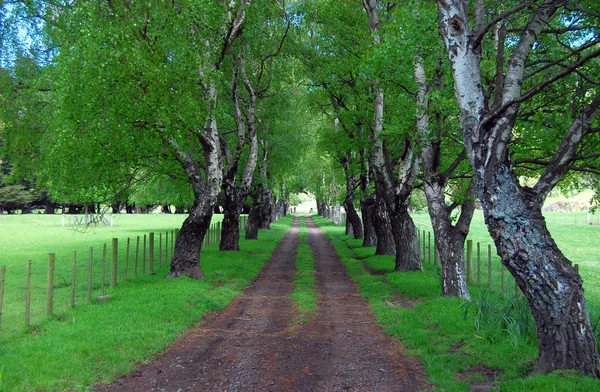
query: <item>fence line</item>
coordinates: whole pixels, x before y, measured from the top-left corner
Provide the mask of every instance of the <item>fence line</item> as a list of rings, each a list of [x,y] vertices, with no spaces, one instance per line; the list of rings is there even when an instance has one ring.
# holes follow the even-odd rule
[[[107,267],[107,243],[103,244],[102,252],[99,264],[94,261],[94,248],[89,247],[89,263],[78,263],[77,252],[73,252],[71,266],[57,271],[57,259],[55,253],[48,253],[47,268],[38,269],[39,264],[35,264],[29,259],[26,264],[26,272],[11,274],[11,299],[16,299],[24,292],[24,300],[14,300],[4,303],[9,293],[7,289],[7,266],[0,266],[0,332],[5,331],[9,321],[12,330],[17,330],[19,324],[30,327],[33,319],[39,320],[42,316],[49,317],[57,313],[57,308],[74,308],[79,304],[94,302],[94,292],[104,297],[106,293],[107,273],[110,274],[110,288],[116,287],[120,275],[123,283],[130,278],[131,237],[126,239],[124,260],[119,260],[119,238],[113,238],[111,242],[110,265]],[[133,276],[138,277],[141,260],[142,273],[146,274],[146,262],[148,262],[148,273],[154,273],[155,247],[155,233],[143,234],[143,248],[140,252],[140,236],[135,237],[135,257],[133,265]],[[158,234],[158,263],[162,266],[164,260],[166,264],[174,254],[176,241],[179,231],[178,229]],[[221,221],[211,224],[204,238],[202,246],[207,248],[218,244],[221,238]],[[247,226],[247,216],[241,216],[240,221],[240,232]],[[36,309],[46,303],[45,313]],[[42,287],[42,275],[47,275]],[[21,279],[24,283],[24,287],[17,282]],[[100,276],[93,276],[97,270]],[[119,261],[125,262],[119,266]],[[40,292],[45,290],[45,296]],[[119,275],[119,268],[123,270]]]

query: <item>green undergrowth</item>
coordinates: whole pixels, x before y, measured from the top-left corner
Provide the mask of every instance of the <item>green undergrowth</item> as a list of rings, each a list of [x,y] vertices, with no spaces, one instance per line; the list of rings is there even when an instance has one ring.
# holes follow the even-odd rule
[[[300,231],[299,235],[300,241],[297,252],[296,259],[296,272],[293,279],[294,285],[294,290],[290,295],[297,310],[297,314],[293,322],[298,323],[305,323],[316,314],[317,305],[316,298],[317,294],[315,272],[312,250],[307,241],[307,228],[305,218],[301,216],[300,225]]]
[[[429,382],[436,391],[468,391],[477,387],[505,391],[551,391],[600,390],[600,380],[581,376],[571,372],[556,372],[550,375],[530,375],[537,359],[537,349],[534,332],[527,330],[530,321],[526,301],[512,293],[507,293],[506,298],[486,292],[475,285],[469,287],[473,300],[468,302],[457,298],[441,297],[440,274],[439,268],[430,264],[424,264],[425,272],[413,272],[405,273],[393,272],[395,258],[388,256],[374,256],[374,249],[361,248],[362,242],[344,234],[344,229],[320,217],[312,217],[329,238],[353,279],[358,283],[362,295],[367,298],[380,324],[386,332],[398,338],[411,353],[422,361]]]
[[[225,308],[257,275],[291,224],[291,215],[272,225],[271,231],[260,231],[260,241],[240,241],[241,252],[219,252],[216,247],[202,249],[201,266],[208,279],[194,280],[188,278],[164,279],[168,272],[168,266],[164,266],[154,275],[145,275],[120,284],[108,292],[113,298],[105,304],[89,304],[80,306],[33,326],[25,333],[0,338],[0,391],[44,391],[85,390],[99,382],[108,382],[133,370],[135,364],[148,361],[208,313]]]

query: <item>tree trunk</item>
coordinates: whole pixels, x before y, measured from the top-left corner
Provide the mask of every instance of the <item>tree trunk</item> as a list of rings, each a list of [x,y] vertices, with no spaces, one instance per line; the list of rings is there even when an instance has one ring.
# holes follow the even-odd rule
[[[239,228],[240,216],[240,209],[238,204],[234,201],[227,201],[224,210],[224,217],[222,223],[221,238],[219,246],[219,250],[224,251],[239,251],[239,242],[240,232]]]
[[[507,61],[503,85],[497,88],[503,92],[494,107],[506,107],[499,113],[489,113],[480,67],[482,42],[474,39],[467,7],[456,1],[438,0],[439,29],[447,48],[454,78],[455,93],[461,112],[461,125],[465,146],[478,183],[478,190],[488,228],[503,263],[515,278],[521,290],[527,298],[537,327],[539,359],[535,371],[545,373],[560,369],[574,369],[600,378],[600,361],[583,294],[582,280],[571,264],[559,250],[547,229],[541,210],[543,202],[551,190],[567,172],[581,147],[580,143],[600,105],[598,97],[575,119],[549,163],[533,188],[522,188],[511,169],[509,148],[515,122],[518,117],[519,103],[527,99],[521,94],[530,52],[537,46],[537,38],[552,19],[560,15],[564,2],[545,1],[533,12],[527,11],[526,26],[513,45],[511,57]]]
[[[345,225],[345,235],[353,235],[353,229],[352,224],[348,218],[346,218]]]
[[[546,373],[558,369],[579,369],[590,375],[600,376],[600,360],[598,356],[594,334],[587,311],[582,282],[579,275],[557,247],[548,230],[540,209],[530,209],[511,170],[504,165],[498,165],[496,169],[488,173],[489,182],[480,186],[480,192],[487,224],[503,262],[517,281],[519,287],[528,299],[537,328],[539,360],[536,367],[537,372]]]
[[[273,193],[271,189],[267,186],[263,186],[263,190],[260,211],[260,218],[259,229],[263,229],[270,230],[270,226],[273,206],[272,203],[272,199]]]
[[[466,199],[471,198],[463,204],[458,222],[453,227],[451,216],[452,211],[446,204],[443,184],[432,182],[433,178],[428,177],[430,173],[426,170],[424,186],[428,204],[428,208],[435,236],[435,245],[440,257],[442,268],[442,296],[455,296],[469,300],[470,296],[467,285],[464,255],[464,245],[474,210],[474,193],[475,187],[471,183]]]
[[[362,247],[373,247],[377,245],[377,236],[374,227],[375,201],[375,195],[369,195],[369,196],[362,198],[360,202],[361,208],[362,219],[363,227],[364,239]]]
[[[191,208],[190,214],[184,221],[176,239],[174,256],[170,264],[170,272],[168,277],[173,278],[181,276],[187,276],[191,278],[200,279],[205,278],[199,263],[202,245],[205,235],[209,228],[213,214],[212,205],[205,205],[208,203],[200,203]]]
[[[395,242],[392,230],[390,217],[388,214],[387,208],[384,201],[377,194],[375,204],[373,207],[374,211],[373,220],[374,231],[376,232],[377,240],[377,246],[375,254],[378,255],[391,255],[395,256],[396,252]]]
[[[323,204],[321,200],[317,199],[316,201],[317,207],[317,214],[322,217],[324,216],[323,208]]]
[[[245,240],[258,240],[258,232],[261,221],[261,204],[255,199],[249,213],[248,218],[245,235]]]
[[[420,255],[420,248],[417,235],[416,228],[413,221],[408,212],[407,206],[398,206],[392,219],[392,230],[396,247],[395,271],[410,271],[423,270]]]
[[[362,223],[358,214],[355,208],[352,200],[346,199],[344,202],[344,207],[346,211],[346,221],[351,223],[352,229],[352,233],[355,239],[363,238],[363,230]]]

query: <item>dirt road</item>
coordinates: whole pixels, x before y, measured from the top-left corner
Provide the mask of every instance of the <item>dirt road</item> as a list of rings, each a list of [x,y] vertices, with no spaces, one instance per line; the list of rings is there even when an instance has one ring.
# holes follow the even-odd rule
[[[382,334],[366,301],[361,297],[329,241],[308,217],[307,224],[309,228],[308,241],[313,250],[318,288],[318,315],[305,325],[292,325],[293,305],[288,296],[293,290],[292,278],[295,270],[295,257],[299,241],[299,221],[297,217],[290,230],[278,246],[271,259],[250,287],[223,312],[213,315],[191,330],[152,362],[110,385],[98,387],[99,391],[346,391],[414,391],[426,388],[421,368],[417,361],[407,358],[398,342]]]

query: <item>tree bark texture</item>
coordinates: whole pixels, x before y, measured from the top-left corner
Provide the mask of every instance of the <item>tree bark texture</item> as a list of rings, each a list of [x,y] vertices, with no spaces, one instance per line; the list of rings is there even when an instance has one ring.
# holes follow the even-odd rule
[[[387,255],[396,256],[396,249],[394,237],[392,229],[391,219],[388,213],[388,210],[383,199],[378,194],[375,201],[373,220],[373,225],[377,238],[376,250],[375,255]]]
[[[465,1],[438,0],[440,31],[447,47],[455,83],[455,94],[460,107],[463,137],[469,159],[476,175],[477,185],[487,225],[503,263],[515,278],[519,287],[527,298],[537,327],[539,359],[535,371],[545,373],[560,369],[574,369],[600,378],[600,360],[586,307],[581,278],[558,248],[547,229],[541,210],[544,199],[568,169],[586,129],[597,112],[600,99],[595,99],[591,106],[575,119],[552,160],[546,168],[534,188],[521,187],[512,169],[508,150],[514,124],[517,117],[527,59],[542,29],[555,15],[564,2],[547,0],[536,9],[527,11],[528,22],[512,52],[503,82],[502,96],[498,101],[504,110],[492,113],[487,109],[480,69],[481,58],[478,40],[472,41],[480,32],[471,30]]]
[[[224,205],[224,215],[221,230],[221,237],[219,245],[219,251],[239,251],[239,245],[240,231],[239,227],[241,207],[239,200],[229,200],[228,196]]]
[[[466,157],[463,150],[444,172],[440,170],[441,157],[443,153],[441,145],[443,139],[448,137],[443,129],[438,130],[435,134],[430,133],[429,114],[429,99],[430,87],[427,81],[422,57],[417,55],[414,66],[415,80],[418,86],[417,99],[417,129],[423,141],[423,149],[422,156],[424,187],[429,213],[433,227],[436,248],[439,254],[442,267],[442,296],[455,296],[469,300],[470,296],[467,284],[464,254],[464,245],[474,211],[475,188],[472,179],[470,183],[460,210],[460,216],[454,226],[452,220],[452,214],[458,203],[446,204],[446,189],[448,180]],[[438,124],[443,127],[444,120],[439,119]]]
[[[170,270],[168,277],[173,278],[181,276],[187,276],[191,278],[200,279],[205,278],[199,263],[202,245],[205,235],[209,229],[212,217],[212,206],[207,210],[205,205],[201,204],[193,206],[189,215],[183,223],[181,228],[178,233],[175,243],[174,257],[171,261]]]
[[[375,203],[375,194],[362,198],[360,202],[364,236],[363,237],[363,243],[362,247],[373,247],[377,245],[377,236],[374,227]]]
[[[537,327],[539,360],[535,371],[545,373],[558,369],[579,369],[590,375],[600,376],[600,363],[596,349],[596,343],[586,306],[581,278],[559,249],[549,233],[541,210],[530,210],[520,191],[518,181],[508,167],[500,166],[490,174],[489,182],[480,187],[486,220],[489,229],[504,264],[515,278],[522,292],[526,295]]]
[[[396,252],[395,271],[411,271],[424,270],[421,263],[420,250],[416,228],[412,219],[408,212],[408,206],[404,208],[397,208],[393,216],[392,230],[396,247]]]
[[[354,206],[354,201],[347,199],[344,202],[344,206],[346,213],[346,218],[347,222],[350,222],[352,229],[352,233],[355,239],[363,238],[363,228],[361,220]]]

